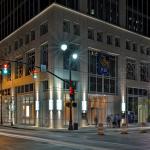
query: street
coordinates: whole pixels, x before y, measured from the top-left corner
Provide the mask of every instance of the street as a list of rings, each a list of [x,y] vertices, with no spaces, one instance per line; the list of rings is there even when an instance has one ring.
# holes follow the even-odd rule
[[[57,150],[85,150],[83,149],[90,150],[117,150],[115,149],[124,150],[134,150],[132,149],[141,150],[149,150],[150,148],[150,135],[148,132],[143,134],[138,131],[130,131],[130,133],[125,135],[121,135],[119,131],[107,131],[106,135],[102,136],[98,135],[95,129],[81,129],[78,131],[60,131],[62,130],[57,131],[37,130],[17,129],[13,128],[7,128],[1,127],[0,130],[0,150],[49,150],[53,149]]]

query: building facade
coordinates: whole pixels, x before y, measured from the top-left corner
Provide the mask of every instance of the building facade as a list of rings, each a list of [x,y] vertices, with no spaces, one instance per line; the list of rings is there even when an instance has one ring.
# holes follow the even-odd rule
[[[149,38],[143,36],[119,27],[85,14],[65,7],[57,4],[52,4],[47,8],[12,33],[0,42],[0,52],[1,64],[7,63],[11,71],[6,75],[2,74],[1,95],[1,116],[3,124],[12,123],[18,125],[27,125],[54,128],[58,128],[67,127],[69,122],[69,109],[65,104],[70,101],[69,96],[69,85],[65,82],[53,75],[54,74],[66,81],[69,81],[69,60],[70,56],[73,52],[77,52],[79,57],[77,61],[71,61],[71,72],[72,78],[75,88],[75,101],[78,105],[72,109],[73,119],[73,123],[77,122],[81,126],[95,123],[95,117],[97,117],[99,122],[106,122],[107,115],[118,114],[122,112],[133,113],[136,117],[133,121],[148,121],[150,113],[149,109],[150,99],[150,51]],[[59,47],[65,42],[68,46],[68,50],[64,52]],[[48,72],[41,72],[40,68],[41,64],[46,66]],[[34,79],[34,73],[37,73]]]

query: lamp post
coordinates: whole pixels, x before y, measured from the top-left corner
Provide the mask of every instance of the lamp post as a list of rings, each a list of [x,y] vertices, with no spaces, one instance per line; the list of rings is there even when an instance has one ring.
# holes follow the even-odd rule
[[[78,58],[78,54],[76,53],[72,53],[69,57],[69,90],[74,90],[72,86],[72,78],[71,69],[71,65],[72,59],[76,60]],[[68,130],[73,130],[73,126],[72,121],[73,123],[72,118],[72,103],[71,92],[70,94],[70,105],[69,106],[70,110],[69,114],[70,112],[69,119],[69,125]],[[62,44],[61,46],[61,50],[65,52],[68,48],[68,45],[66,44]],[[72,94],[74,94],[73,92]]]
[[[2,112],[3,112],[2,109],[2,71],[1,69],[0,81],[1,81],[0,85],[1,83],[1,87],[0,90],[1,88],[0,97],[0,101],[1,109],[0,107],[1,111],[1,125],[3,125],[3,120],[2,115],[3,117]]]

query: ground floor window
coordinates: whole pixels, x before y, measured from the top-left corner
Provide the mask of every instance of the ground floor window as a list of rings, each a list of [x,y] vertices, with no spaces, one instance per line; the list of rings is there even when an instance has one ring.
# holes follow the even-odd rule
[[[141,89],[129,87],[127,89],[127,115],[128,121],[129,123],[144,122],[150,121],[150,99],[148,99],[148,93],[147,95],[148,91],[145,89]]]
[[[35,106],[34,97],[32,96],[18,96],[17,99],[17,123],[30,125],[34,125],[35,121]]]

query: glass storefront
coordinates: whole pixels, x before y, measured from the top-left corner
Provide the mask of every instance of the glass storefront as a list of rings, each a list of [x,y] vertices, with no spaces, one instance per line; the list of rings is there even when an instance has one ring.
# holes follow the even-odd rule
[[[108,97],[106,96],[89,96],[88,103],[88,123],[94,125],[95,123],[95,119],[97,119],[97,121],[102,123],[106,122],[106,118],[108,114]]]
[[[16,108],[17,113],[17,117],[16,119],[18,124],[34,125],[35,123],[35,104],[34,97],[29,95],[25,96],[25,95],[23,96],[18,96],[17,99],[17,110]]]
[[[127,110],[128,122],[131,123],[133,123],[147,121],[145,122],[150,121],[150,110],[149,112],[150,104],[150,100],[149,100],[147,95],[148,91],[145,89],[141,89],[128,87],[127,90]]]
[[[2,106],[2,117],[4,125],[5,124],[13,122],[12,121],[12,100],[11,96],[3,96],[2,101],[3,99]]]

